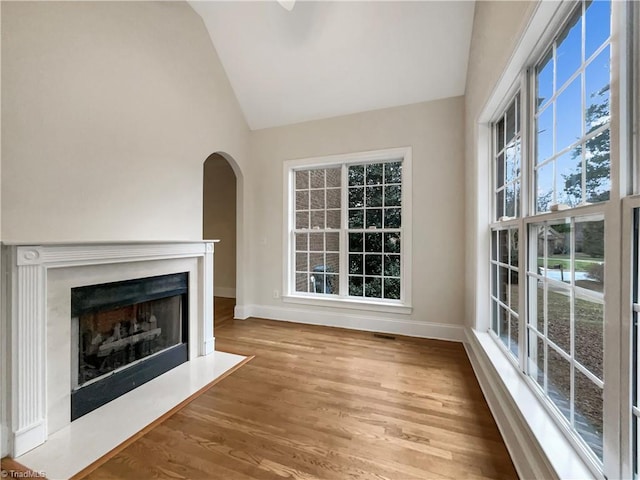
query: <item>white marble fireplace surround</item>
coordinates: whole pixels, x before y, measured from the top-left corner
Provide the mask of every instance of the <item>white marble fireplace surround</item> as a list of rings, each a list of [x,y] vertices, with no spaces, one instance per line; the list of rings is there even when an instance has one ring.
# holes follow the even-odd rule
[[[18,457],[46,442],[48,437],[70,426],[71,356],[71,288],[188,271],[189,281],[188,305],[189,309],[189,364],[198,358],[214,353],[213,310],[213,263],[214,241],[194,242],[10,245],[4,245],[4,263],[8,276],[7,320],[11,337],[7,354],[9,368],[10,436],[11,457]],[[127,394],[119,399],[127,414],[136,415],[127,406]],[[85,416],[100,415],[101,408]],[[185,367],[181,371],[188,375],[189,369]],[[160,376],[148,383],[153,384]]]

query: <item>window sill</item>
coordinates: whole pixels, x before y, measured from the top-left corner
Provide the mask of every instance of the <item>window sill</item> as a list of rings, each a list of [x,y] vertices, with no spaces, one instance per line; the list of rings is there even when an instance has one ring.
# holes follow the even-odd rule
[[[366,301],[360,301],[351,299],[337,298],[323,298],[295,295],[282,295],[282,301],[286,303],[300,304],[317,306],[349,309],[401,314],[408,315],[412,313],[412,306],[404,304],[395,304]]]
[[[492,369],[485,369],[485,373],[489,373],[488,382],[493,383],[500,383],[499,389],[506,392],[515,406],[519,411],[519,415],[531,434],[537,444],[537,449],[544,455],[545,459],[555,472],[558,478],[604,478],[598,467],[586,461],[564,432],[556,423],[530,386],[523,374],[519,371],[487,332],[481,332],[471,329],[468,333],[469,346],[475,351],[476,358],[482,363],[491,365]],[[505,403],[500,401],[497,407],[499,411],[493,412],[506,443],[509,436],[503,430],[499,417],[503,415],[508,418],[508,412],[504,412]],[[533,444],[529,442],[526,446],[530,449],[535,449]],[[514,457],[514,463],[518,464],[518,459]],[[536,455],[526,455],[531,458]],[[494,390],[497,385],[493,385]]]

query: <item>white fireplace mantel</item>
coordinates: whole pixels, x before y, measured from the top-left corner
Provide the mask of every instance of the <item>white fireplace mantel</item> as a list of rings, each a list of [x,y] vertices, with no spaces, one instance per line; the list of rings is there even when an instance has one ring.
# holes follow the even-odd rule
[[[112,243],[78,244],[4,245],[3,262],[6,271],[7,293],[6,312],[10,335],[9,350],[6,355],[10,365],[9,378],[9,406],[10,456],[17,457],[45,442],[48,436],[47,373],[47,320],[48,304],[47,279],[53,269],[107,265],[128,264],[137,266],[148,265],[139,262],[154,262],[177,259],[195,259],[197,266],[193,273],[198,277],[192,280],[197,287],[197,313],[196,355],[210,355],[215,349],[213,325],[213,263],[214,241],[196,242]]]

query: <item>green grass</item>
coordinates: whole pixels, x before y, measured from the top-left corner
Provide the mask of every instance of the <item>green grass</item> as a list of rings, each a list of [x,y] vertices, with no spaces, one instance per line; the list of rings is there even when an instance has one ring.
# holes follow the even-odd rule
[[[566,258],[568,256],[554,256],[548,258],[548,262],[549,268],[558,268],[557,265],[562,265],[563,270],[570,271],[570,259]],[[595,263],[600,263],[605,260],[601,258],[595,258],[592,260],[575,260],[575,267],[577,271],[587,271]],[[537,263],[539,267],[544,267],[544,257],[538,257]]]

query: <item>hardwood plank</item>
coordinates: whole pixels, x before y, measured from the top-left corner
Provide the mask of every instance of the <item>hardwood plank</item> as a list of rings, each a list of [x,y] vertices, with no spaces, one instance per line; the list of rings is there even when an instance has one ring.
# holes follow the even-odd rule
[[[85,477],[89,479],[138,478],[142,472],[147,478],[218,479],[407,479],[513,479],[517,476],[462,346],[451,342],[400,337],[393,339],[379,338],[370,333],[257,319],[233,320],[233,299],[216,299],[216,349],[244,355],[255,355],[254,360],[142,435]]]

